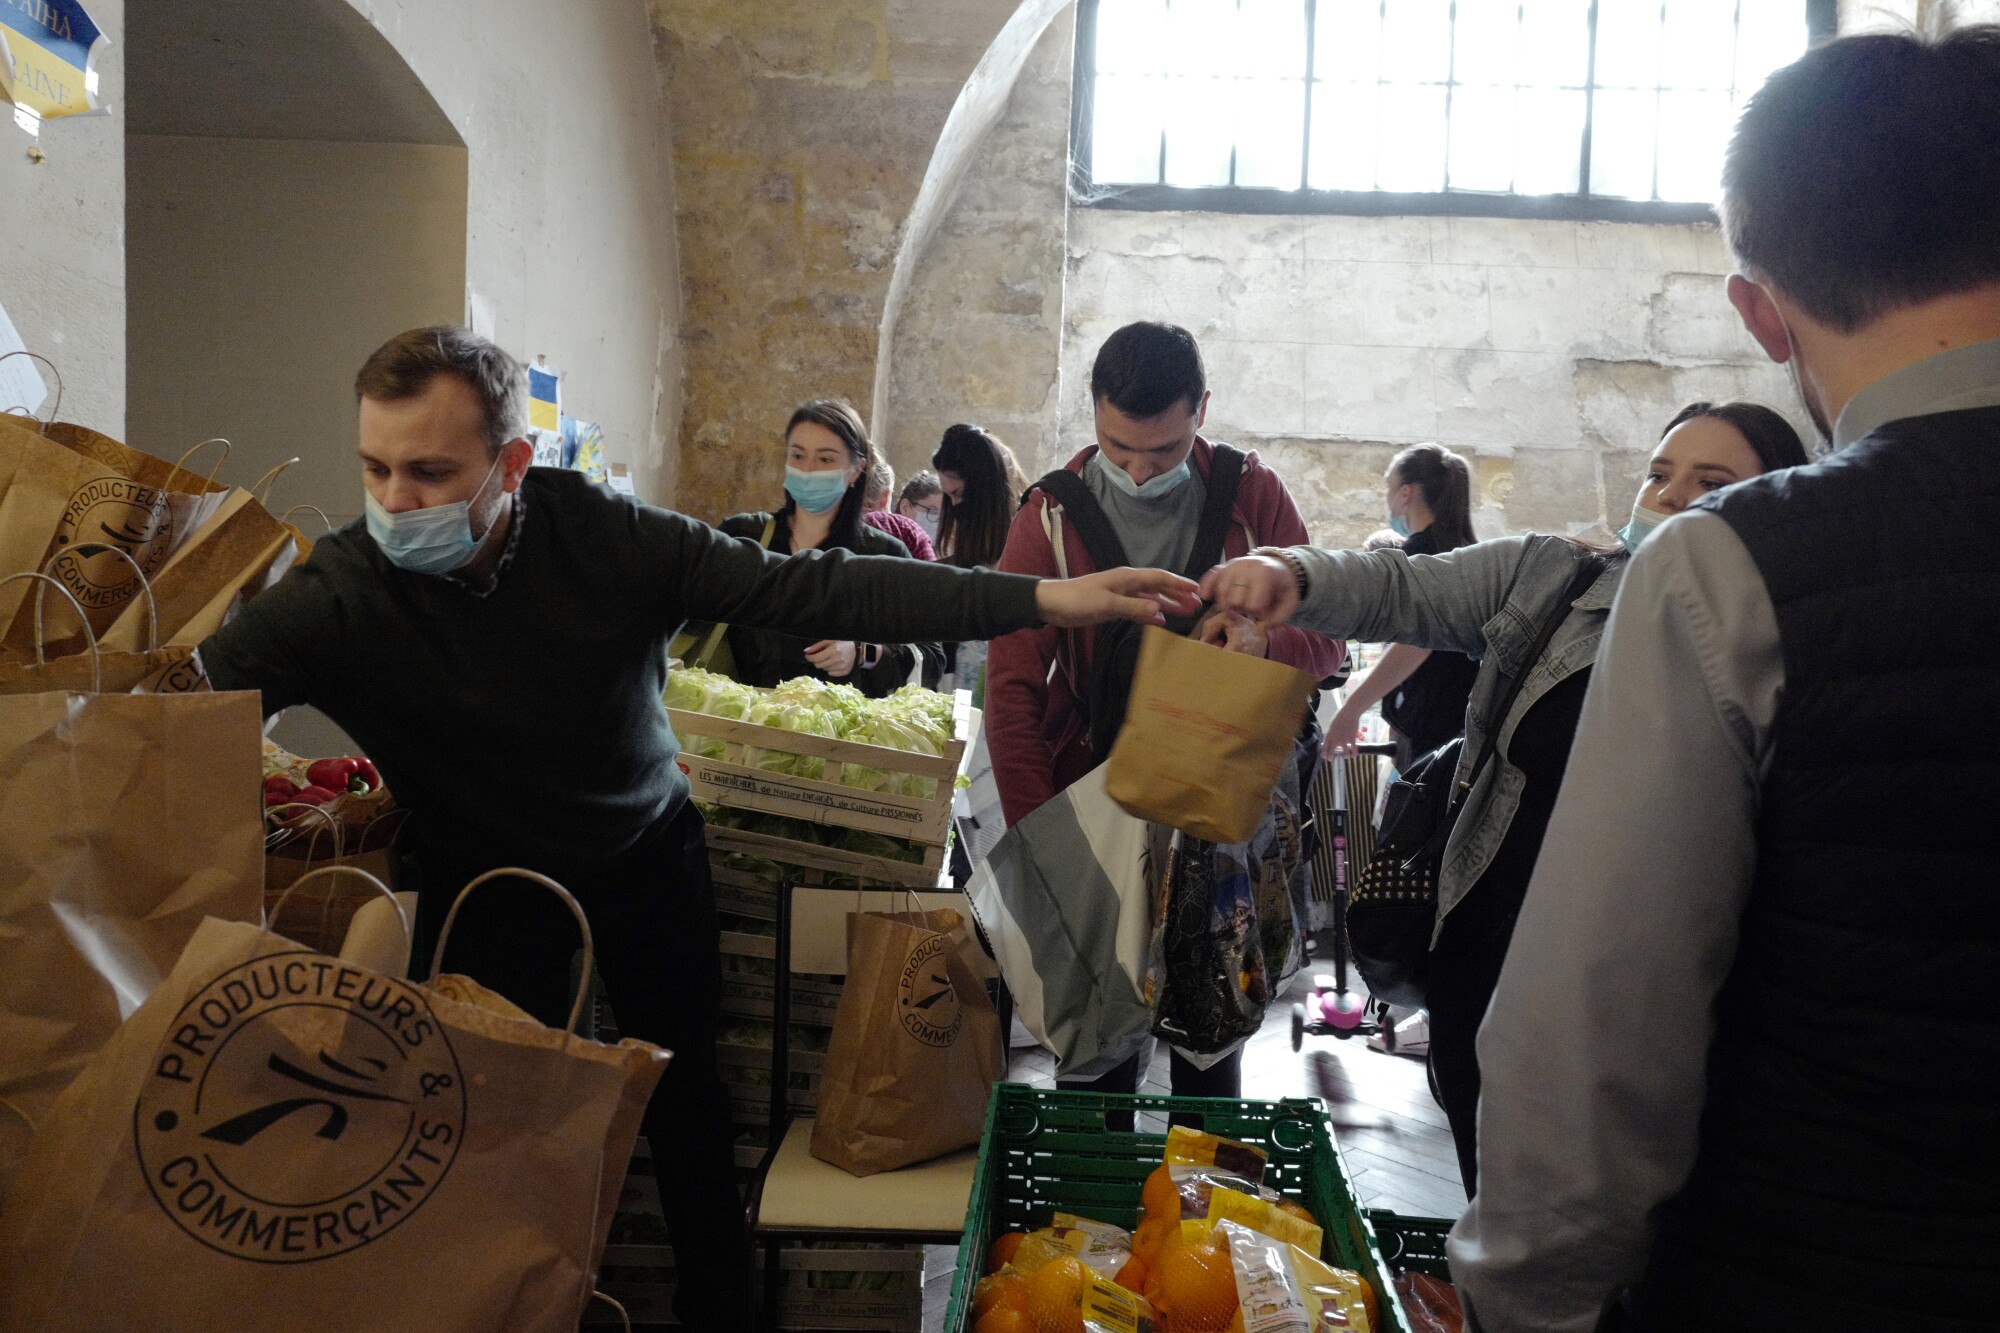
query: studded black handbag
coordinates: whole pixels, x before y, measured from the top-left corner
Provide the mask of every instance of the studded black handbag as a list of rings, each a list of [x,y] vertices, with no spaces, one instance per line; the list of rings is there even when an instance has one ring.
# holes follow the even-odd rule
[[[1355,965],[1373,996],[1400,1006],[1420,1007],[1424,1004],[1430,948],[1437,915],[1439,877],[1446,844],[1464,802],[1497,750],[1499,734],[1533,665],[1538,661],[1574,603],[1604,570],[1601,560],[1585,558],[1561,601],[1547,618],[1517,674],[1508,681],[1477,760],[1462,781],[1455,781],[1463,756],[1464,737],[1455,738],[1417,760],[1390,784],[1375,850],[1354,887],[1346,918]]]

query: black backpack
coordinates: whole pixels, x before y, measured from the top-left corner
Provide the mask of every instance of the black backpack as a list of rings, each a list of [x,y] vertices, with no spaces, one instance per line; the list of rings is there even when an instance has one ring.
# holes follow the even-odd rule
[[[1123,722],[1137,662],[1143,626],[1131,621],[1114,621],[1097,627],[1089,678],[1079,683],[1079,703],[1088,726],[1091,752],[1100,761],[1107,758]],[[1216,444],[1206,484],[1205,500],[1185,575],[1196,579],[1220,562],[1246,456],[1228,444]],[[1075,526],[1095,567],[1102,572],[1130,564],[1122,544],[1100,505],[1078,473],[1060,468],[1037,481],[1029,490],[1040,490],[1061,507],[1067,520]],[[1168,618],[1166,627],[1176,634],[1188,635],[1200,621],[1200,615]]]

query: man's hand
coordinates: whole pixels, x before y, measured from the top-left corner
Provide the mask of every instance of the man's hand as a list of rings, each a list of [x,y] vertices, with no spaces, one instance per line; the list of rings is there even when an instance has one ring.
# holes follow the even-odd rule
[[[810,664],[832,677],[843,678],[852,673],[858,657],[858,644],[853,641],[820,640],[805,648],[805,656]]]
[[[1045,624],[1058,628],[1076,628],[1119,619],[1148,624],[1163,624],[1166,611],[1191,616],[1201,605],[1195,582],[1159,569],[1120,568],[1065,580],[1044,579],[1036,587],[1037,610]]]
[[[1249,618],[1265,629],[1287,622],[1297,612],[1300,602],[1295,574],[1287,563],[1273,556],[1249,555],[1228,562],[1209,571],[1200,582],[1201,593],[1219,609]]]
[[[1218,610],[1207,617],[1199,628],[1199,641],[1254,657],[1268,656],[1269,640],[1267,632],[1252,619],[1234,612]]]

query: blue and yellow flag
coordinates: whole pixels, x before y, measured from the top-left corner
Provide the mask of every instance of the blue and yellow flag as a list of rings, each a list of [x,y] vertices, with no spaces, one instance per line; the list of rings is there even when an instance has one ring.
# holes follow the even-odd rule
[[[0,88],[16,107],[16,118],[32,131],[41,120],[88,113],[99,109],[94,54],[104,37],[78,0],[0,0]]]
[[[532,428],[556,434],[560,429],[560,376],[558,372],[531,365],[528,369],[529,391],[529,423]],[[11,0],[0,0],[1,5]]]

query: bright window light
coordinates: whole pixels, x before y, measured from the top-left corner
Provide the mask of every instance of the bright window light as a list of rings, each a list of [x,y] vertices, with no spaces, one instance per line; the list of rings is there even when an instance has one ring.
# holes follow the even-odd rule
[[[1807,0],[1082,0],[1088,68],[1080,130],[1092,185],[1307,194],[1315,192],[1537,196],[1698,205],[1717,199],[1722,156],[1734,117],[1771,72],[1804,52],[1809,34]]]

